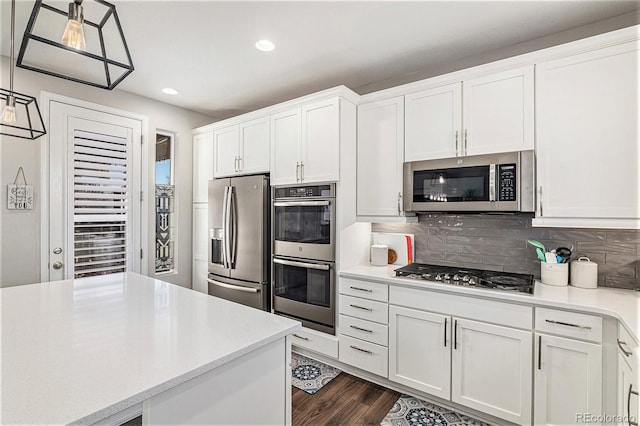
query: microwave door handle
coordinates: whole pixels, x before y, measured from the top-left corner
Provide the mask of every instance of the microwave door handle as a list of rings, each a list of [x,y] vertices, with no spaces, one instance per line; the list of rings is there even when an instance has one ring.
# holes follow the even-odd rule
[[[489,169],[489,201],[493,202],[496,201],[496,164],[490,164]]]
[[[320,200],[318,201],[276,201],[272,204],[276,207],[281,207],[302,206],[330,206],[330,200]]]
[[[306,268],[311,269],[323,270],[327,271],[330,270],[330,265],[323,264],[319,264],[303,262],[294,261],[276,258],[274,258],[273,261],[275,263],[290,266]]]

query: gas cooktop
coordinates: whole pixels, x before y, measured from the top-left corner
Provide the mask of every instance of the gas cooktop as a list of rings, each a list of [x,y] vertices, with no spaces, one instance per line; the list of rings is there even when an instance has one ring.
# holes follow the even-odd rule
[[[395,270],[396,276],[411,279],[431,281],[451,285],[516,292],[532,295],[534,290],[534,279],[533,275],[462,268],[414,263]]]

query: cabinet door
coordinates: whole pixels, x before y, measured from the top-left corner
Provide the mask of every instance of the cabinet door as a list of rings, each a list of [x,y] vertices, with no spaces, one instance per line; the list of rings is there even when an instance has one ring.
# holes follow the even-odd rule
[[[404,114],[404,97],[398,97],[392,99],[358,106],[357,165],[357,215],[362,216],[399,216],[402,211],[402,204],[401,200],[403,176]]]
[[[193,244],[192,251],[193,255],[192,284],[192,289],[206,293],[208,292],[207,280],[206,282],[208,265],[207,259],[208,253],[207,246],[208,240],[208,204],[193,204]]]
[[[269,139],[270,135],[269,128],[270,121],[269,117],[265,117],[259,119],[244,123],[239,124],[240,133],[239,160],[239,171],[243,174],[265,173],[269,172],[270,150],[270,143]]]
[[[405,96],[405,161],[417,161],[441,158],[453,157],[458,154],[461,143],[462,113],[461,83],[456,83],[445,86],[410,94]]]
[[[221,177],[233,175],[237,173],[237,160],[239,149],[239,127],[236,125],[220,129],[214,131],[214,177]]]
[[[339,180],[340,120],[340,102],[339,97],[309,105],[302,106],[302,126],[303,132],[301,150],[301,176],[304,183],[335,181]]]
[[[518,424],[531,424],[532,382],[532,339],[531,332],[473,321],[454,318],[453,335],[452,376],[452,401]]]
[[[538,65],[536,75],[537,117],[537,173],[539,197],[538,216],[553,218],[612,218],[625,219],[640,218],[639,158],[638,95],[638,46],[633,42],[568,57]]]
[[[617,414],[622,419],[630,419],[633,421],[637,422],[639,414],[638,405],[638,394],[633,392],[638,392],[638,386],[631,367],[627,363],[624,355],[619,352],[618,355],[618,369],[617,392]],[[626,425],[630,423],[627,421],[617,423]]]
[[[535,368],[535,401],[534,424],[539,425],[564,425],[586,423],[577,416],[582,413],[596,415],[600,415],[602,406],[602,349],[600,345],[559,337],[541,334],[537,334],[535,341],[537,357]]]
[[[213,132],[194,135],[193,142],[193,202],[208,202],[208,181],[213,179]]]
[[[408,386],[448,400],[450,397],[451,347],[450,330],[451,321],[449,317],[432,313],[394,306],[389,306],[389,379]]]
[[[521,68],[499,73],[463,82],[463,126],[462,145],[463,155],[473,155],[534,149],[534,74],[533,65]]]
[[[301,137],[301,111],[299,107],[282,113],[271,116],[271,162],[270,167],[271,173],[270,177],[271,185],[296,184],[299,180],[300,145]]]

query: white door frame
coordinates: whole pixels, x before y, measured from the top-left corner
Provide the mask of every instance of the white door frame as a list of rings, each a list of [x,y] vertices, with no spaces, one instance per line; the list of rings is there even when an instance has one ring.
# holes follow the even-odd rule
[[[40,278],[41,282],[49,281],[49,229],[50,223],[49,194],[49,178],[50,132],[40,138],[41,149],[40,154],[41,165],[40,188],[41,215],[40,228]],[[143,141],[148,141],[149,125],[149,120],[147,116],[70,97],[49,92],[41,91],[41,97],[42,113],[45,124],[45,128],[50,129],[50,102],[56,102],[109,114],[120,116],[140,121],[142,126],[142,133]],[[141,206],[141,219],[147,218],[149,211],[149,196],[148,192],[149,172],[149,143],[143,143],[141,151],[141,190],[146,193]],[[155,252],[147,248],[149,227],[149,221],[141,220],[140,241],[144,251],[144,257],[140,263],[140,273],[148,276],[148,256]]]

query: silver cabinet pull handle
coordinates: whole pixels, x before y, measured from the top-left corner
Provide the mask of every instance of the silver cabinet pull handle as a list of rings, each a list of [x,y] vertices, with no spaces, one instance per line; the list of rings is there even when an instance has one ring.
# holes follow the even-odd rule
[[[296,182],[300,182],[299,172],[300,168],[300,164],[298,161],[296,164]]]
[[[542,348],[542,337],[543,336],[539,335],[538,348],[538,370],[541,370],[541,358],[542,352],[541,354]]]
[[[238,156],[238,171],[241,171],[242,169],[242,157],[240,156]]]
[[[373,353],[373,352],[368,350],[362,349],[358,347],[351,345],[350,346],[351,348],[358,351],[372,355]]]
[[[539,188],[539,194],[540,216],[542,217],[544,216],[543,211],[543,189],[541,185]]]
[[[444,347],[447,347],[447,326],[448,318],[445,317],[444,322]]]
[[[401,215],[401,202],[402,196],[401,192],[398,192],[397,205],[398,211],[398,215]]]
[[[633,353],[632,351],[628,351],[623,348],[623,345],[627,346],[626,345],[628,344],[624,341],[620,341],[622,340],[617,339],[618,346],[625,356],[629,357],[629,356],[633,355]]]
[[[261,290],[254,288],[239,286],[225,283],[207,278],[207,282],[217,286],[233,290],[252,293],[257,293]]]
[[[456,130],[455,135],[455,155],[457,156],[461,155],[459,153],[459,143],[458,138],[459,134],[458,130]]]
[[[373,291],[374,290],[358,287],[350,286],[351,289],[365,292],[369,292],[372,293]]]
[[[293,333],[292,335],[297,338],[307,341],[309,341],[309,338]]]
[[[368,308],[352,304],[350,304],[350,306],[357,309],[369,311],[373,311],[373,309],[372,308]]]
[[[352,328],[356,330],[364,332],[371,333],[374,331],[366,329],[357,326],[351,325],[350,324],[350,328]]]
[[[467,129],[465,129],[464,140],[464,155],[467,155],[468,153],[468,136]]]
[[[631,405],[630,403],[632,394],[638,396],[638,391],[634,391],[633,388],[633,384],[630,384],[629,387],[627,398],[627,419],[629,426],[638,426],[638,422],[636,421],[632,421],[631,410]]]
[[[300,176],[300,182],[303,182],[304,180],[304,164],[301,160],[300,165],[300,171],[301,169]]]
[[[454,320],[454,350],[457,350],[457,320]]]
[[[559,325],[576,328],[587,330],[591,330],[593,328],[589,326],[584,326],[558,321],[553,320],[545,319],[545,322],[554,324]]]

